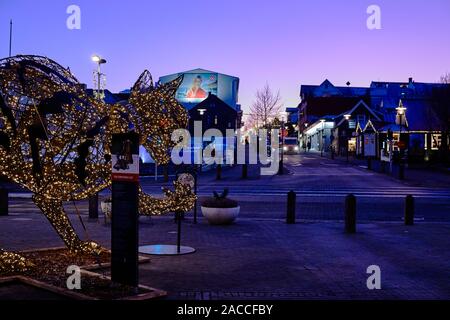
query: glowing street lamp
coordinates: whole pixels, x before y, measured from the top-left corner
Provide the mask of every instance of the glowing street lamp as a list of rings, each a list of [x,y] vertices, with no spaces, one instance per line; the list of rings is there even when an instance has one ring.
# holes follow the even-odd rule
[[[402,116],[406,113],[407,108],[405,107],[401,104],[400,105],[400,106],[396,108],[397,113]]]
[[[105,75],[101,73],[101,64],[106,64],[107,61],[105,59],[98,55],[92,55],[91,60],[97,64],[97,70],[94,71],[94,87],[97,87],[97,91],[96,95],[97,99],[102,100],[104,97],[103,88],[104,90],[104,82],[102,85],[102,77],[105,82]]]
[[[406,121],[405,122],[406,112],[407,108],[403,106],[403,104],[401,100],[400,99],[399,105],[396,109],[397,113],[397,120],[400,127],[400,135],[402,130],[403,125]]]
[[[99,56],[100,55],[93,55],[91,58],[93,62],[100,64],[98,65],[102,64],[105,64],[107,61]]]
[[[349,142],[348,131],[351,131],[350,130],[350,124],[351,114],[345,114],[344,117],[347,122],[348,126],[348,130],[347,129],[345,137],[346,141],[346,161],[348,164],[349,160]]]
[[[397,114],[398,123],[400,127],[399,138],[399,144],[400,153],[399,168],[400,172],[399,175],[400,179],[404,179],[404,153],[405,143],[402,139],[402,131],[403,125],[407,126],[406,119],[406,112],[407,108],[404,107],[402,102],[400,99],[399,104],[400,105],[396,108]]]

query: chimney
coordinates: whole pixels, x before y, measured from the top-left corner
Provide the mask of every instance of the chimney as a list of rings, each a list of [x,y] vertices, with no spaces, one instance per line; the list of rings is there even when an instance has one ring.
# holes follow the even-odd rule
[[[409,84],[412,84],[414,82],[412,77],[410,77],[409,80]]]

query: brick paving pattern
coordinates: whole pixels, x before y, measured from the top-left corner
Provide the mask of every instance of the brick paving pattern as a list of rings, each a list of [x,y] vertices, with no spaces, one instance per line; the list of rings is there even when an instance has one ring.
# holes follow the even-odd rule
[[[192,222],[192,215],[188,214],[183,224],[182,244],[196,248],[196,253],[183,256],[151,256],[151,263],[140,265],[140,281],[144,284],[169,291],[168,299],[214,300],[219,299],[284,299],[288,300],[309,299],[450,299],[450,238],[449,199],[443,195],[442,178],[436,186],[428,185],[429,190],[415,189],[414,181],[399,182],[354,166],[348,166],[311,156],[311,160],[298,161],[287,159],[288,176],[255,178],[239,182],[237,168],[224,170],[225,180],[216,183],[212,174],[201,176],[201,187],[205,193],[229,184],[241,191],[232,192],[242,205],[242,213],[236,224],[228,226],[210,226],[201,217],[195,226]],[[61,242],[45,218],[27,198],[12,198],[10,206],[10,216],[0,217],[0,246],[9,250],[17,250],[61,246]],[[176,227],[171,215],[163,217],[140,217],[140,244],[174,244],[176,240]],[[379,194],[358,198],[358,232],[354,236],[343,233],[343,197],[323,192],[339,193],[342,188],[377,192],[385,187],[387,195]],[[77,204],[88,231],[84,232],[72,203],[65,206],[80,236],[95,240],[106,247],[110,247],[110,226],[103,223],[102,217],[97,221],[90,221],[87,216],[87,202]],[[297,206],[298,224],[290,225],[284,224],[285,194],[270,195],[263,192],[275,193],[292,187],[307,192],[316,190],[318,195],[299,195]],[[403,197],[390,197],[388,193],[396,193],[395,189],[417,191],[417,214],[419,218],[414,227],[405,227],[402,220],[403,208]],[[371,265],[378,265],[381,269],[382,290],[368,290],[366,268]],[[162,184],[146,180],[143,187],[151,191]],[[323,169],[320,161],[325,161],[330,169]],[[434,193],[439,197],[429,198]],[[258,192],[264,193],[257,198]]]

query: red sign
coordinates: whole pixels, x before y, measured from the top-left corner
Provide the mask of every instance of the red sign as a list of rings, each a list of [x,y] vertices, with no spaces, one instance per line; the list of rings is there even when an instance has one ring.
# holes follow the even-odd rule
[[[139,182],[139,174],[125,174],[113,173],[112,176],[112,180],[115,181],[136,182]]]

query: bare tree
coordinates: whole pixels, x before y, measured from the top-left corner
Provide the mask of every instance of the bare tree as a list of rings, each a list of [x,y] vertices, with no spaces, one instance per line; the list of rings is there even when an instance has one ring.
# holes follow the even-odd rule
[[[440,154],[441,161],[445,162],[449,161],[449,146],[448,141],[450,134],[450,73],[447,73],[441,76],[441,83],[445,85],[434,89],[432,95],[432,103],[433,109],[438,118],[440,122],[441,139]]]
[[[449,72],[445,73],[445,74],[441,76],[440,81],[443,84],[450,84],[450,72]]]
[[[281,97],[279,91],[275,94],[273,93],[268,84],[266,84],[263,89],[257,91],[256,98],[251,107],[250,121],[258,126],[266,127],[270,126],[271,120],[279,116],[282,106],[281,101]]]

